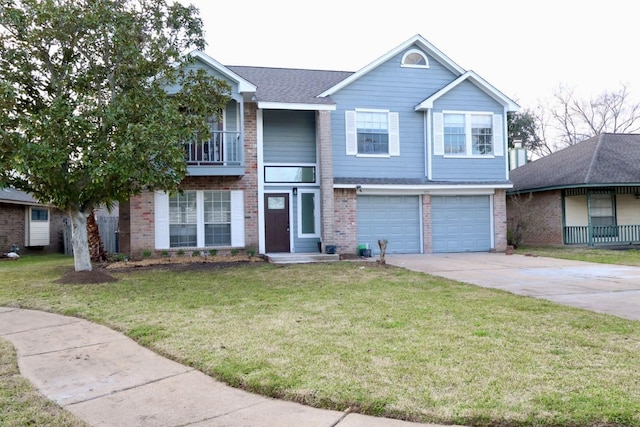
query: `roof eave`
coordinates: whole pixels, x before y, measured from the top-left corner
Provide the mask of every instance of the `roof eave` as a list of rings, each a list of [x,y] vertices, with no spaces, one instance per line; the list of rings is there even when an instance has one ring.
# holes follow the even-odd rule
[[[252,93],[256,93],[257,87],[242,77],[203,52],[198,50],[194,50],[189,55],[200,60],[210,67],[215,69],[238,85],[238,92],[243,94]]]

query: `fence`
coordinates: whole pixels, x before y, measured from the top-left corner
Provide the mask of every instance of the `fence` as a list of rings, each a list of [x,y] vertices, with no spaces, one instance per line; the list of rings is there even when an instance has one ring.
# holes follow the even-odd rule
[[[119,249],[118,238],[118,217],[97,217],[96,221],[98,225],[100,235],[104,248],[107,253],[118,253]],[[71,225],[70,221],[67,217],[64,221],[63,235],[64,249],[64,253],[67,255],[72,255],[73,253],[71,238]]]
[[[590,247],[598,244],[621,244],[636,243],[640,241],[640,225],[616,225],[611,226],[570,226],[564,227],[564,244],[588,244]]]

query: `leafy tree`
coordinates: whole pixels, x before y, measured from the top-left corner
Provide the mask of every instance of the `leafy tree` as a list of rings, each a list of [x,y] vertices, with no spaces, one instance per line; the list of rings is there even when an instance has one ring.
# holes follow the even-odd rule
[[[507,116],[509,148],[513,148],[513,145],[516,141],[522,143],[522,146],[532,151],[537,151],[542,142],[538,132],[538,120],[536,115],[531,110],[525,109],[525,110],[513,113],[509,113]]]
[[[196,8],[162,0],[0,0],[0,185],[11,186],[28,191],[41,202],[54,205],[69,213],[72,223],[72,239],[76,271],[91,270],[86,229],[87,216],[99,205],[109,205],[144,191],[176,189],[186,172],[182,141],[207,134],[206,117],[219,113],[229,99],[229,85],[202,72],[189,71],[189,50],[204,48],[202,23]]]

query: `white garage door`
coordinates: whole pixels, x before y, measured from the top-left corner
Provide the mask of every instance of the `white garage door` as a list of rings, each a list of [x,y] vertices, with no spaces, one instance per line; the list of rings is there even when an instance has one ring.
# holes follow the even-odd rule
[[[491,247],[491,222],[490,218],[491,212],[489,196],[433,196],[431,200],[432,234],[433,253],[479,251],[489,251]]]
[[[387,253],[421,253],[420,202],[419,196],[359,196],[357,202],[358,244],[369,244],[374,255],[379,253],[378,239],[388,239]]]

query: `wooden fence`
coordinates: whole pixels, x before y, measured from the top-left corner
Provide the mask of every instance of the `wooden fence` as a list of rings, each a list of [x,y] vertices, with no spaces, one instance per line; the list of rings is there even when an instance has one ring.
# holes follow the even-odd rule
[[[107,253],[118,253],[119,249],[118,238],[118,217],[108,217],[103,216],[95,218],[98,225],[101,238],[104,248]],[[64,253],[67,255],[72,255],[73,253],[71,238],[71,224],[69,219],[65,217],[63,231]]]

